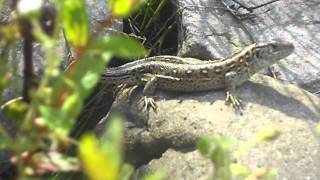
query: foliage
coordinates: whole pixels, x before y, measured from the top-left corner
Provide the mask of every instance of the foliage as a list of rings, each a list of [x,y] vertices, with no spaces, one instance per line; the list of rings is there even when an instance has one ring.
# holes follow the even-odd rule
[[[176,24],[174,17],[178,10],[174,12],[165,12],[161,13],[163,9],[168,9],[170,8],[165,8],[170,2],[166,0],[147,0],[147,3],[138,11],[125,19],[128,25],[129,32],[134,34],[134,37],[138,38],[143,40],[143,45],[149,49],[150,54],[154,54],[156,55],[163,54],[163,51],[169,51],[165,47],[166,45],[173,49],[176,47],[170,47],[172,46],[169,41],[173,41],[168,35],[169,32],[172,33]],[[164,43],[170,43],[168,45]]]
[[[8,25],[0,27],[0,43],[1,49],[0,60],[0,91],[4,90],[9,84],[12,74],[10,67],[9,59],[14,57],[9,54],[13,49],[15,43],[21,39],[26,39],[32,36],[34,40],[39,42],[44,49],[46,65],[44,75],[38,85],[28,89],[29,102],[22,98],[18,98],[3,105],[2,110],[17,130],[14,137],[1,127],[1,147],[11,148],[15,156],[11,160],[19,169],[17,176],[23,179],[33,176],[41,176],[49,173],[79,171],[81,166],[90,179],[101,179],[103,174],[109,179],[117,179],[122,172],[124,177],[129,175],[132,170],[130,166],[122,164],[121,148],[122,124],[119,117],[115,118],[103,139],[99,143],[93,135],[85,135],[79,143],[68,136],[74,124],[76,118],[82,110],[84,101],[98,82],[106,64],[112,56],[127,58],[139,57],[144,56],[146,52],[141,44],[129,38],[120,36],[112,36],[98,37],[94,34],[90,34],[86,7],[83,0],[53,0],[58,13],[57,19],[52,21],[57,24],[53,28],[53,35],[45,32],[41,23],[42,9],[42,1],[37,1],[41,5],[32,7],[23,0],[17,3],[18,10],[13,19]],[[61,59],[57,51],[58,36],[62,26],[66,37],[75,53],[75,57],[65,72],[60,70]],[[107,19],[111,21],[118,16],[127,16],[135,10],[142,4],[143,0],[123,0],[119,1],[109,1],[112,13]],[[79,146],[79,154],[81,161],[65,153],[71,145]],[[95,168],[96,164],[100,165],[101,169]],[[31,29],[30,34],[26,31],[26,29]]]
[[[65,29],[66,35],[68,39],[68,42],[74,47],[79,48],[84,47],[87,45],[89,36],[89,28],[87,16],[87,13],[84,1],[66,0],[59,0],[55,1],[59,12],[61,12],[59,17],[61,20]]]
[[[129,15],[133,11],[137,10],[144,2],[145,4],[145,0],[126,0],[109,0],[109,6],[107,7],[111,7],[111,9],[114,14],[114,15],[119,16],[125,17]]]
[[[247,167],[239,163],[234,163],[239,160],[244,153],[257,144],[263,141],[267,141],[275,139],[279,134],[277,130],[273,128],[268,128],[258,133],[256,137],[245,143],[238,149],[234,150],[234,156],[231,156],[230,152],[234,149],[235,141],[229,137],[216,135],[203,137],[198,141],[197,146],[199,150],[204,156],[209,158],[212,162],[214,166],[215,170],[213,177],[213,179],[229,180],[237,178],[244,179],[260,179],[271,180],[276,179],[276,170],[272,169],[262,168],[258,168],[254,170],[250,173]]]
[[[121,158],[121,146],[123,130],[123,126],[118,116],[111,121],[109,128],[106,132],[105,136],[99,144],[93,134],[89,134],[85,135],[80,141],[79,151],[79,155],[83,165],[85,171],[90,179],[94,180],[109,179],[120,179],[120,171],[122,159]]]

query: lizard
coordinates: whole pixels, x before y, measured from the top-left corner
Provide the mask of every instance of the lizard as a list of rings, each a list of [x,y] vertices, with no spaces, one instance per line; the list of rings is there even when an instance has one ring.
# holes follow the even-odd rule
[[[240,86],[250,78],[254,74],[288,56],[294,51],[294,44],[278,38],[267,43],[254,43],[247,46],[229,57],[219,60],[208,60],[206,61],[193,58],[180,58],[182,57],[164,55],[145,58],[125,64],[121,66],[107,69],[102,73],[102,83],[121,85],[125,84],[130,85],[139,85],[144,86],[143,95],[144,105],[146,109],[150,106],[155,110],[156,104],[153,98],[156,89],[184,92],[195,92],[222,89],[226,89],[226,102],[231,103],[234,108],[241,108],[241,100],[238,96],[234,95],[236,87]]]

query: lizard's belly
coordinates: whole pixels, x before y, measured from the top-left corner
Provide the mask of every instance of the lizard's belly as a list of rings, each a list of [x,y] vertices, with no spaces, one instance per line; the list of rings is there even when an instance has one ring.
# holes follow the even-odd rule
[[[165,79],[159,78],[157,82],[157,89],[168,90],[172,91],[189,92],[206,91],[208,90],[221,89],[225,87],[225,79],[223,78],[202,79],[181,79],[177,80],[171,79]]]

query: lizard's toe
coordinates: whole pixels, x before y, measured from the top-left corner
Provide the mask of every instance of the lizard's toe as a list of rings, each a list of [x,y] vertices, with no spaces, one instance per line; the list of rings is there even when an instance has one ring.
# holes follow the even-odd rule
[[[242,100],[237,96],[233,95],[229,92],[228,91],[226,97],[225,101],[227,104],[231,104],[233,108],[238,109],[236,110],[241,110],[242,108]]]
[[[138,101],[143,103],[143,106],[145,111],[149,111],[150,107],[155,111],[156,111],[157,107],[157,105],[153,97],[145,96],[144,96],[139,100],[141,101]]]

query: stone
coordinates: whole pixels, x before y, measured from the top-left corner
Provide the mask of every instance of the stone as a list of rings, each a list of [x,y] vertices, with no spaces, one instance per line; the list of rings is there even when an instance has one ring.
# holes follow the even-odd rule
[[[246,44],[250,44],[250,38],[242,27],[243,25],[236,20],[224,7],[221,1],[217,0],[175,0],[177,7],[181,12],[177,14],[178,32],[178,40],[179,48],[178,55],[184,57],[191,57],[205,60],[208,59],[221,59],[229,56]]]
[[[92,32],[96,32],[95,29],[99,27],[99,23],[107,18],[107,17],[111,15],[111,14],[108,8],[107,7],[107,1],[103,0],[86,0],[85,2],[87,6],[89,20],[91,31]],[[118,31],[122,32],[123,25],[121,19],[117,19],[110,23],[108,27],[103,29],[103,31],[99,34],[101,35],[105,35],[110,33],[111,32]]]
[[[151,161],[146,165],[142,166],[136,170],[132,178],[133,180],[137,180],[141,179],[146,176],[152,174],[156,172],[163,173],[165,177],[164,179],[176,179],[195,180],[193,179],[202,180],[207,180],[211,178],[214,171],[214,167],[212,163],[209,159],[202,156],[198,151],[194,151],[182,150],[180,151],[172,149],[168,149],[159,159],[155,159]]]
[[[291,1],[279,1],[256,12],[258,13],[262,13],[257,16],[255,24],[251,24],[247,21],[245,23],[254,38],[258,41],[266,41],[277,38],[282,38],[292,42],[295,46],[295,50],[292,56],[289,57],[277,64],[272,66],[273,70],[277,77],[279,79],[290,83],[297,84],[302,87],[311,92],[316,92],[320,90],[320,81],[319,77],[320,71],[320,25],[320,17],[319,12],[320,4],[318,0],[302,1],[304,0],[295,0]],[[244,3],[254,7],[255,5],[268,2],[268,0],[257,1],[245,0]],[[271,9],[266,13],[262,12],[268,10],[269,7]]]
[[[142,96],[142,89],[138,88],[131,91],[127,90],[118,97],[111,110],[110,114],[119,113],[123,114],[125,121],[125,145],[127,161],[137,166],[145,165],[150,161],[160,158],[169,149],[184,149],[193,148],[198,138],[210,134],[220,134],[235,138],[239,146],[255,137],[258,132],[270,127],[278,129],[281,134],[276,140],[269,142],[262,142],[251,149],[238,161],[252,169],[259,167],[274,168],[278,170],[279,179],[299,179],[307,177],[314,179],[320,176],[318,169],[320,165],[320,152],[319,135],[315,133],[315,129],[320,119],[320,98],[294,85],[285,84],[266,76],[257,75],[237,89],[237,94],[242,98],[244,105],[242,114],[236,111],[230,106],[226,105],[224,101],[225,97],[225,91],[213,91],[189,93],[170,92],[158,90],[156,94],[157,111],[144,111],[139,101]],[[101,134],[108,119],[106,117],[96,128],[97,134]],[[166,163],[176,163],[173,157],[171,162]]]
[[[306,1],[302,0],[284,1],[278,1],[260,8],[253,10],[252,18],[242,18],[231,14],[222,3],[234,7],[239,6],[231,0],[175,0],[177,6],[181,11],[177,17],[178,25],[179,43],[180,47],[178,55],[186,57],[188,56],[203,59],[217,59],[226,57],[245,46],[254,42],[267,42],[273,39],[281,38],[291,42],[296,46],[295,51],[292,55],[271,68],[278,79],[291,83],[296,84],[311,92],[319,92],[320,88],[320,82],[319,78],[320,70],[320,22],[320,16],[318,12],[320,5],[319,0],[312,0]],[[271,1],[269,0],[254,1],[252,0],[242,0],[241,3],[248,7],[254,7]],[[244,14],[250,12],[241,8],[237,13]]]

